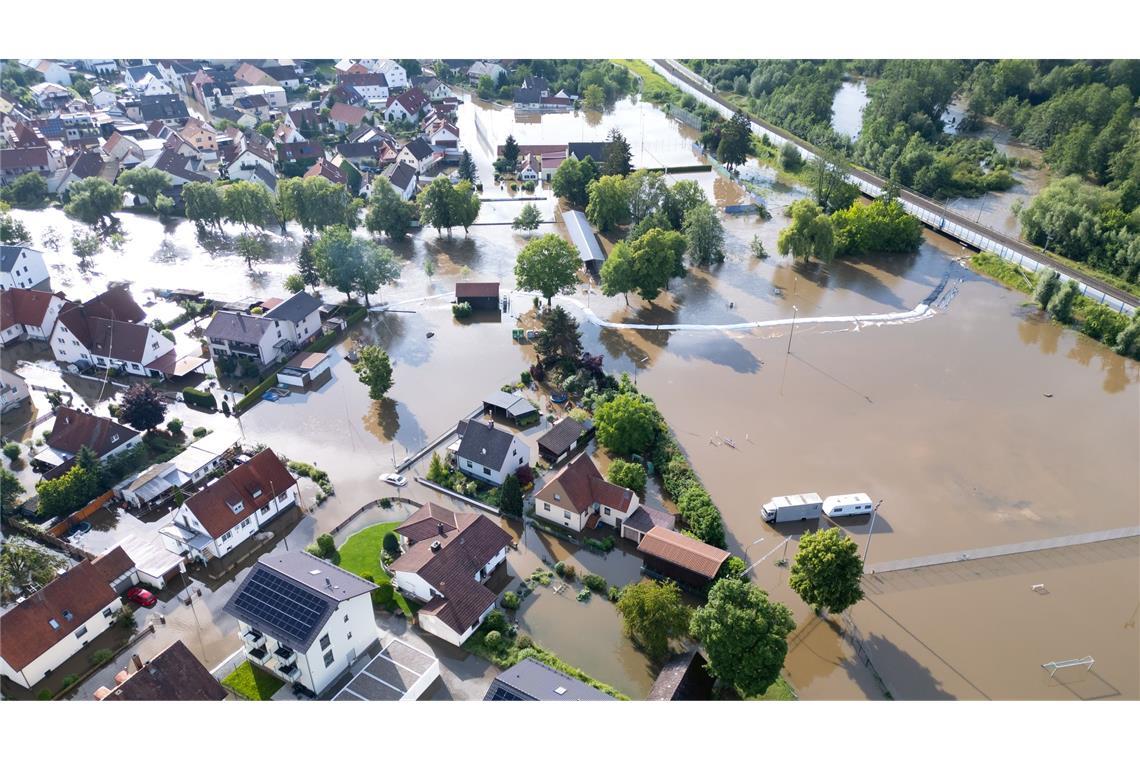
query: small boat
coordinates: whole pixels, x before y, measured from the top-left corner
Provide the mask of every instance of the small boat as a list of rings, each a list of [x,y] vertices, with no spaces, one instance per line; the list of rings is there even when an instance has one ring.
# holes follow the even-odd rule
[[[429,339],[433,337],[434,337],[435,333],[430,331],[426,333],[426,337]]]
[[[734,442],[731,438],[722,438],[723,442],[727,445],[735,449],[736,448],[736,444]]]

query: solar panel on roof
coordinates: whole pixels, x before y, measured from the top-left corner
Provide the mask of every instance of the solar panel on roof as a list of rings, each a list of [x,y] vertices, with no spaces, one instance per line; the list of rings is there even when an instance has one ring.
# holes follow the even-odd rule
[[[493,694],[490,701],[524,701],[523,698],[519,696],[515,693],[502,688],[503,687],[496,687],[496,690]]]
[[[329,606],[328,600],[302,589],[263,569],[255,568],[249,582],[234,603],[237,608],[251,617],[254,622],[260,622],[267,627],[274,628],[300,642],[306,642],[315,627],[322,619]]]

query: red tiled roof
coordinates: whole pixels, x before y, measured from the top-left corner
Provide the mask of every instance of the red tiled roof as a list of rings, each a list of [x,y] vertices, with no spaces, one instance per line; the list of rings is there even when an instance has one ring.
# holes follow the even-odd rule
[[[20,148],[0,150],[0,165],[4,170],[21,169],[32,169],[47,168],[49,163],[48,156],[48,149],[44,147],[30,147],[26,148]]]
[[[265,505],[276,495],[280,495],[297,482],[272,449],[267,448],[245,463],[235,468],[213,484],[186,500],[185,505],[204,526],[212,538],[218,538]],[[241,504],[241,509],[235,513],[231,505]]]
[[[367,109],[357,107],[342,103],[335,103],[330,110],[329,117],[330,121],[345,123],[355,126],[359,124],[368,113]]]
[[[100,417],[64,406],[58,406],[55,411],[55,419],[53,428],[47,439],[48,445],[52,448],[74,455],[83,447],[87,447],[100,457],[139,435],[137,431],[120,424],[108,418]]]
[[[563,471],[536,494],[536,498],[582,514],[590,509],[594,503],[624,512],[630,507],[634,495],[632,491],[605,481],[594,463],[588,454],[583,453],[569,464]]]
[[[715,577],[721,566],[730,556],[729,552],[722,550],[680,533],[660,527],[655,526],[647,532],[638,547],[642,553],[659,558],[671,564],[711,579]]]
[[[34,290],[13,288],[0,292],[0,330],[5,330],[15,324],[41,326],[43,322],[47,312],[53,301],[61,297],[50,293]]]

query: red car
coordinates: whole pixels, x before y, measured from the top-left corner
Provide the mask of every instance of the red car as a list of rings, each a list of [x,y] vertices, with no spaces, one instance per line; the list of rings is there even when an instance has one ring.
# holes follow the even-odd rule
[[[128,600],[142,607],[151,608],[157,604],[157,597],[152,593],[140,587],[132,587],[125,595]]]

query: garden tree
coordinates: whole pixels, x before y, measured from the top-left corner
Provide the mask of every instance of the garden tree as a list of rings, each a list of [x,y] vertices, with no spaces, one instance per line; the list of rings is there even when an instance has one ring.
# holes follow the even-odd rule
[[[855,203],[832,214],[830,218],[835,232],[835,248],[837,254],[855,256],[873,252],[908,253],[917,251],[922,241],[922,224],[918,219],[908,214],[897,200],[885,200],[880,198],[868,204]]]
[[[433,482],[440,483],[447,477],[447,471],[437,451],[433,452],[427,473],[427,479]]]
[[[542,220],[541,213],[537,206],[532,203],[527,203],[523,207],[519,214],[512,224],[512,229],[519,230],[532,231],[538,228]]]
[[[99,252],[102,246],[102,242],[98,235],[91,233],[84,233],[77,229],[73,233],[71,238],[72,252],[81,259],[81,266],[86,266],[87,259]]]
[[[573,157],[566,158],[555,172],[551,180],[551,188],[555,195],[566,200],[573,205],[583,208],[589,203],[589,186],[598,176],[598,168],[592,157],[588,156],[580,161]]]
[[[256,129],[259,134],[267,139],[272,139],[276,130],[276,124],[273,122],[263,122],[258,125]]]
[[[320,284],[321,278],[313,252],[310,240],[304,240],[302,244],[298,257],[297,264],[297,274],[302,281],[304,286],[316,288]]]
[[[670,228],[677,230],[682,229],[685,214],[692,209],[704,205],[708,205],[708,198],[698,183],[692,180],[681,180],[670,186],[666,186],[662,207],[668,219]]]
[[[724,261],[724,230],[718,215],[711,205],[706,203],[690,209],[684,216],[683,229],[690,264],[694,266],[707,266]]]
[[[1048,311],[1052,317],[1063,323],[1070,323],[1073,318],[1073,309],[1080,292],[1079,286],[1076,281],[1070,279],[1064,282],[1048,302]]]
[[[601,111],[605,105],[605,90],[597,84],[593,84],[586,87],[582,95],[582,99],[585,108],[596,111]]]
[[[580,264],[577,251],[571,244],[559,235],[550,233],[529,242],[518,254],[514,270],[517,288],[526,291],[537,291],[545,298],[549,307],[555,294],[572,292],[577,282],[577,272]]]
[[[607,474],[607,479],[612,483],[634,491],[643,497],[647,480],[647,474],[644,466],[640,463],[626,461],[618,459],[612,462]]]
[[[667,185],[662,174],[645,169],[641,169],[628,176],[625,180],[629,211],[629,221],[635,225],[664,207],[668,193]]]
[[[728,558],[718,571],[716,579],[727,578],[741,578],[748,570],[747,563],[740,557],[733,555]]]
[[[363,262],[363,249],[359,242],[346,227],[338,225],[325,230],[313,245],[312,250],[317,270],[325,283],[349,297],[356,288]]]
[[[242,233],[234,240],[235,252],[245,261],[248,269],[252,271],[253,262],[264,260],[269,257],[269,245],[263,236],[259,234]]]
[[[660,425],[660,417],[654,404],[643,396],[633,393],[620,393],[610,400],[599,405],[595,411],[595,420],[598,442],[615,455],[625,457],[635,454],[645,454],[656,440]]]
[[[378,245],[370,240],[354,240],[361,250],[361,264],[357,275],[356,284],[357,288],[364,298],[365,306],[369,306],[369,295],[384,285],[395,281],[399,275],[401,266],[394,256],[390,249]]]
[[[153,211],[158,210],[156,206],[158,195],[162,193],[168,193],[172,187],[170,177],[167,173],[156,169],[141,166],[123,171],[116,180],[116,184],[138,197],[145,199],[149,208]]]
[[[5,542],[0,548],[0,592],[6,600],[22,594],[33,586],[43,587],[56,578],[57,572],[67,568],[67,562],[61,557],[46,551],[25,539],[13,539]]]
[[[292,273],[286,277],[283,284],[284,284],[285,289],[294,294],[298,293],[306,289],[306,283],[300,274],[296,273]]]
[[[711,497],[703,487],[695,485],[687,488],[682,492],[677,500],[678,508],[687,526],[687,533],[701,541],[720,548],[725,548],[725,532],[722,518]]]
[[[98,177],[93,177],[80,180],[70,185],[67,191],[68,201],[65,206],[66,213],[95,228],[108,227],[114,222],[113,212],[121,209],[122,195],[121,189]]]
[[[711,674],[732,687],[743,697],[761,696],[778,678],[787,652],[787,636],[796,628],[791,613],[783,604],[771,601],[760,587],[736,578],[727,578],[716,581],[709,593],[707,603],[693,612],[688,633],[700,641],[709,659],[708,669]]]
[[[780,167],[786,171],[794,173],[798,171],[803,165],[804,159],[795,143],[787,139],[782,146],[779,155]]]
[[[0,198],[13,206],[29,208],[39,206],[47,199],[48,187],[45,179],[39,174],[35,172],[29,172],[18,177],[0,191]]]
[[[768,254],[763,243],[759,235],[754,235],[749,245],[750,249],[755,257],[760,259],[764,259],[768,257]]]
[[[182,187],[182,198],[187,219],[193,221],[200,230],[209,227],[220,228],[224,215],[224,203],[221,189],[212,182],[190,182]]]
[[[622,617],[624,631],[653,661],[661,662],[669,655],[669,640],[683,637],[688,633],[691,611],[682,598],[680,591],[675,583],[646,580],[626,585],[623,589],[616,605]]]
[[[252,226],[258,229],[263,229],[276,218],[276,206],[275,199],[263,184],[247,181],[238,181],[225,186],[223,192],[223,206],[225,219],[247,229]]]
[[[717,154],[718,160],[731,170],[735,167],[744,163],[751,147],[751,124],[743,112],[737,111],[721,131]]]
[[[544,360],[551,361],[562,359],[577,360],[582,353],[581,334],[576,320],[563,308],[559,306],[545,312],[541,317],[542,329],[535,341],[535,352]]]
[[[164,194],[159,194],[156,199],[155,204],[155,209],[161,219],[166,220],[173,216],[175,211],[175,203],[171,198]]]
[[[462,152],[457,172],[460,179],[470,181],[473,185],[478,183],[478,173],[477,168],[469,152],[466,149]]]
[[[20,501],[20,496],[24,494],[26,490],[13,473],[6,469],[0,470],[0,509],[6,512],[13,510]]]
[[[390,238],[399,239],[405,237],[413,222],[417,217],[417,210],[415,204],[405,201],[388,181],[384,180],[374,184],[369,210],[365,218],[365,228],[374,235],[385,234]]]
[[[477,93],[479,97],[485,100],[493,100],[495,96],[495,83],[489,75],[484,75],[479,78],[477,86]]]
[[[0,210],[0,244],[9,245],[15,245],[31,242],[31,237],[23,223],[13,217],[9,212],[7,208],[7,204],[1,204],[5,207]]]
[[[812,160],[810,173],[813,192],[816,203],[824,209],[830,211],[846,208],[858,197],[858,189],[845,180],[851,168],[839,152],[829,150]]]
[[[459,222],[456,217],[457,203],[453,198],[454,190],[449,179],[445,176],[440,176],[431,182],[420,194],[418,200],[420,208],[420,220],[422,225],[436,228],[438,235],[446,228],[450,237],[452,227]]]
[[[301,190],[303,181],[303,177],[285,177],[278,180],[274,197],[274,213],[280,226],[281,234],[286,234],[288,221],[297,219],[299,212],[299,206],[302,201],[301,196]]]
[[[823,531],[809,532],[802,537],[789,575],[789,584],[805,603],[817,610],[839,613],[861,600],[864,596],[861,584],[864,566],[855,542],[838,528],[834,527]]]
[[[588,202],[586,208],[586,215],[589,221],[603,233],[607,233],[628,220],[630,215],[630,202],[628,185],[621,176],[603,176],[588,185]]]
[[[501,156],[504,162],[504,165],[508,167],[508,173],[513,172],[517,169],[518,160],[520,151],[519,146],[512,134],[507,137],[503,148]]]
[[[119,405],[119,417],[120,421],[137,429],[147,431],[156,427],[162,423],[165,417],[167,400],[151,385],[144,383],[136,383],[125,391]]]
[[[465,235],[468,234],[469,228],[476,220],[481,206],[481,201],[475,189],[470,182],[464,180],[452,186],[448,181],[450,192],[449,203],[452,207],[452,218],[456,224],[464,228]]]
[[[601,168],[601,175],[613,175],[624,177],[632,170],[630,145],[624,136],[616,127],[609,132],[603,154],[603,160]]]
[[[83,77],[77,77],[73,79],[71,87],[79,96],[81,98],[85,99],[89,98],[93,87],[90,81]]]
[[[621,242],[615,247],[600,270],[603,293],[610,296],[635,290],[639,296],[648,301],[654,300],[662,290],[666,290],[671,277],[685,276],[684,264],[685,238],[678,232],[654,228],[634,240]]]
[[[359,350],[359,360],[353,367],[361,382],[369,387],[369,397],[374,400],[380,400],[384,398],[392,385],[392,369],[388,354],[378,346],[365,346]]]
[[[81,466],[74,466],[62,476],[49,480],[41,480],[36,485],[36,490],[39,497],[37,512],[44,516],[65,516],[79,509],[103,492],[97,477]]]
[[[1045,268],[1041,270],[1036,279],[1033,297],[1034,299],[1042,309],[1046,309],[1060,285],[1060,278],[1058,273],[1054,270]]]
[[[1140,310],[1132,315],[1132,317],[1124,328],[1118,333],[1114,349],[1120,355],[1130,358],[1140,360]]]
[[[801,199],[791,204],[789,210],[792,220],[791,224],[780,231],[777,242],[777,249],[781,255],[790,255],[795,258],[807,260],[813,257],[825,262],[830,262],[834,255],[835,247],[835,236],[831,221],[817,204],[809,199]]]
[[[499,507],[505,513],[517,517],[521,517],[523,513],[523,498],[521,488],[518,479],[513,473],[506,477],[501,487],[500,494]]]
[[[353,206],[353,201],[344,185],[333,182],[320,176],[302,178],[299,183],[293,186],[292,216],[306,232],[320,231],[335,225],[344,225],[354,229],[357,225],[356,212],[360,206]]]

